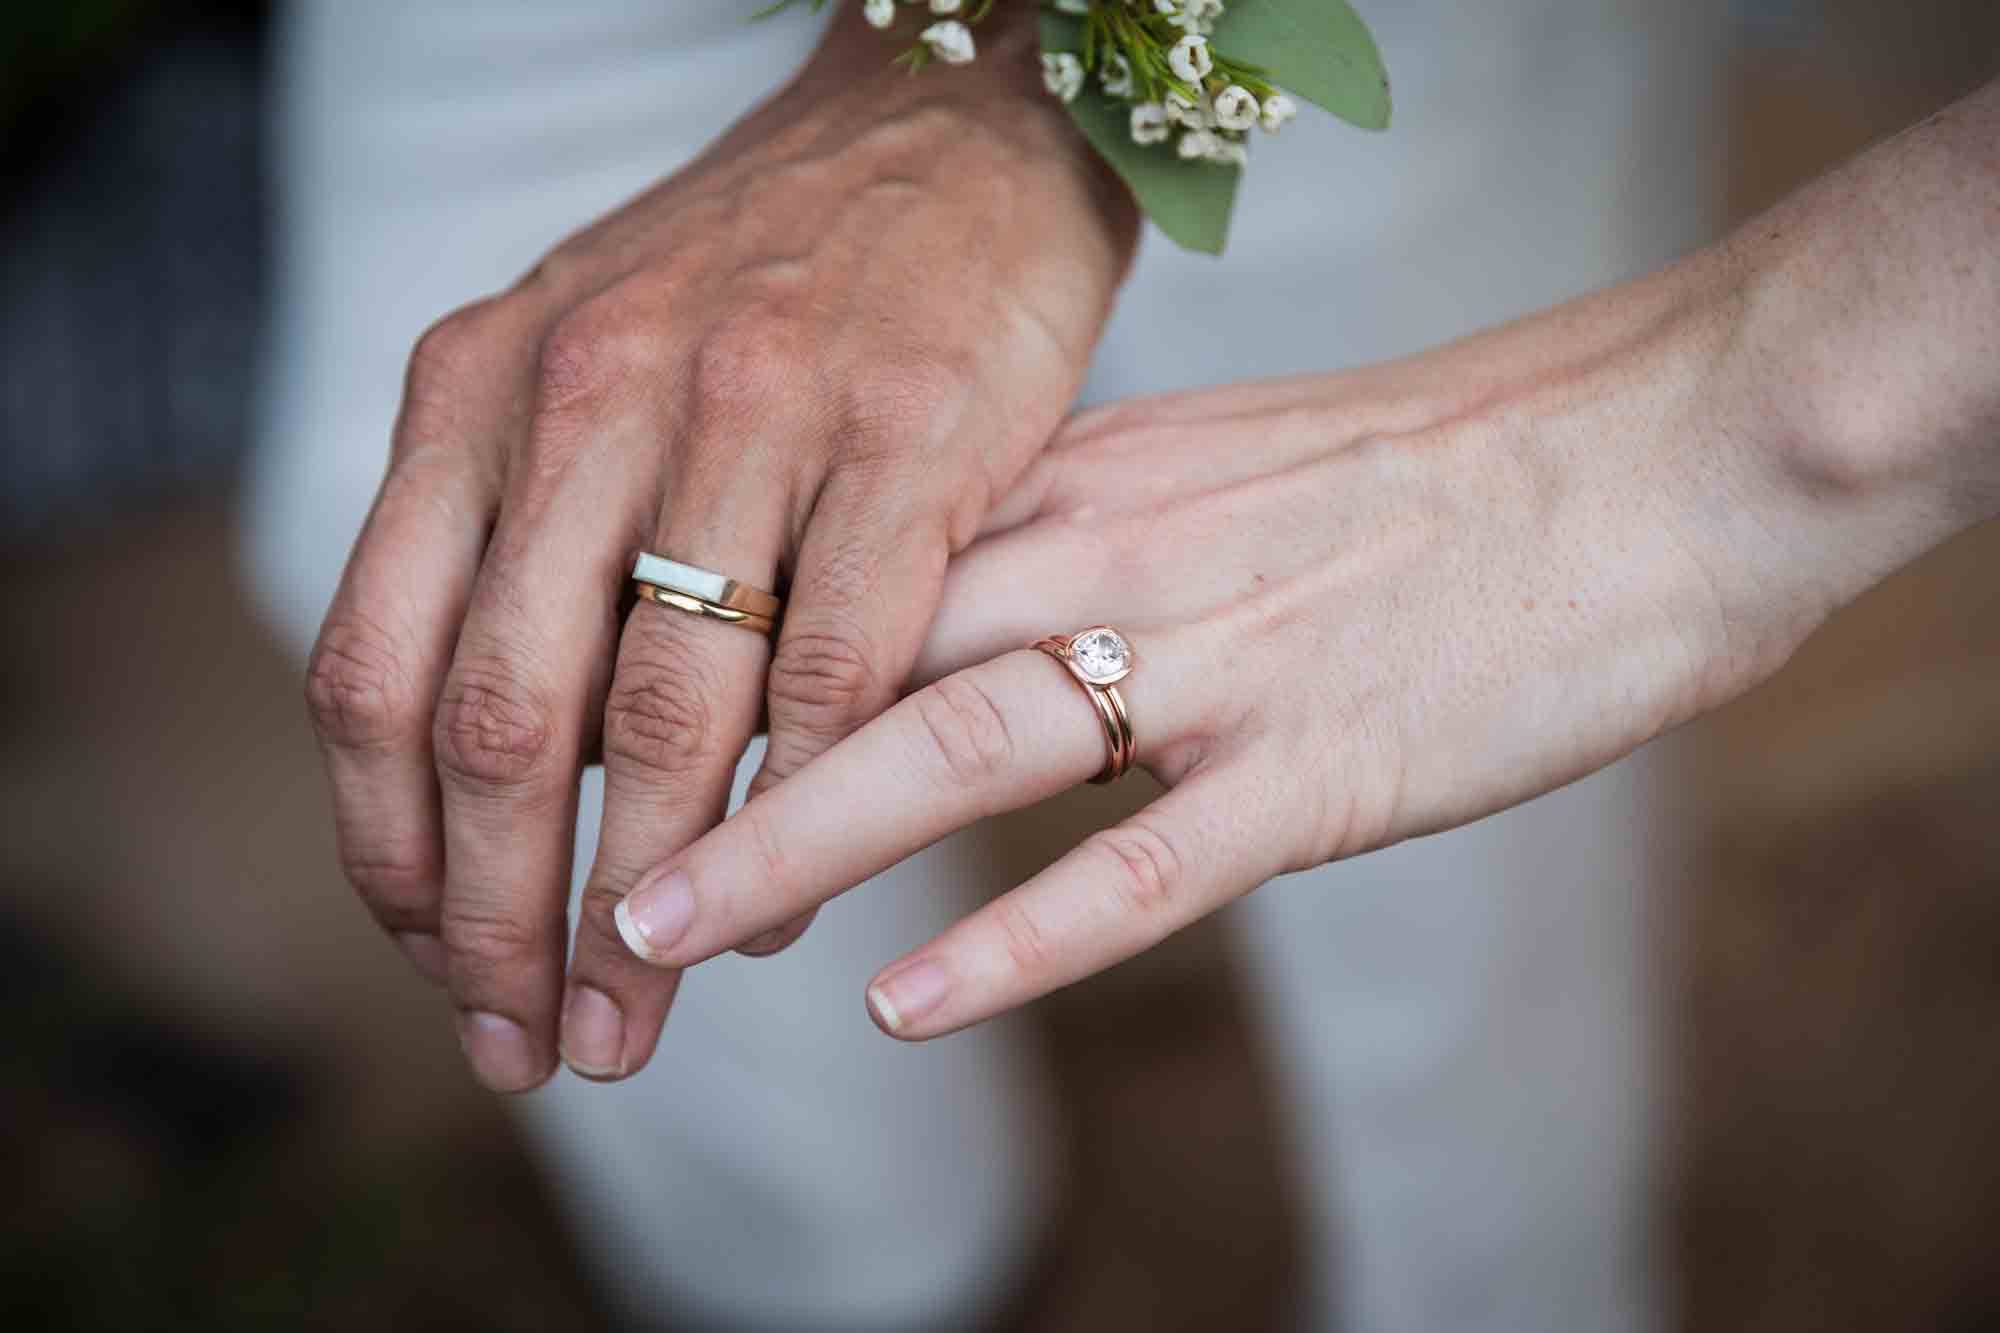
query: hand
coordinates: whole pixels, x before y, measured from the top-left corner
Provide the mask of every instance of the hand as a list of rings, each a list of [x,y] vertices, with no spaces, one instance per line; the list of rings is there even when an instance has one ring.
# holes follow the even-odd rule
[[[684,968],[817,904],[967,823],[1044,799],[1088,777],[1105,762],[1105,737],[1077,682],[1024,640],[1108,621],[1129,635],[1138,663],[1124,683],[1142,762],[1169,790],[1149,806],[880,972],[867,992],[875,1021],[897,1038],[926,1039],[989,1017],[1124,959],[1272,877],[1468,821],[1586,774],[1769,674],[1825,612],[1952,529],[1940,491],[1902,468],[1828,470],[1790,450],[1777,392],[1740,374],[1762,349],[1743,313],[1755,281],[1721,251],[1674,271],[1413,361],[1361,372],[1121,404],[1074,419],[955,563],[918,676],[935,679],[656,869],[627,900],[653,961]]]
[[[908,78],[856,18],[841,23],[797,80],[682,172],[563,244],[512,290],[447,317],[415,349],[387,476],[321,634],[309,674],[309,699],[330,771],[342,861],[359,894],[422,970],[448,983],[474,1072],[496,1090],[522,1090],[547,1078],[562,1047],[579,1072],[606,1078],[632,1073],[651,1055],[675,979],[638,964],[618,941],[612,911],[635,875],[721,818],[735,763],[764,711],[771,740],[759,787],[785,776],[895,698],[924,639],[948,561],[1043,445],[1072,397],[1135,240],[1133,208],[1038,85],[1030,10],[1021,21],[995,15],[974,67]],[[760,635],[641,603],[620,623],[633,554],[643,548],[791,593],[775,651]],[[600,745],[607,772],[604,823],[565,991],[564,931],[578,771]],[[779,947],[805,924],[774,922],[757,949]]]

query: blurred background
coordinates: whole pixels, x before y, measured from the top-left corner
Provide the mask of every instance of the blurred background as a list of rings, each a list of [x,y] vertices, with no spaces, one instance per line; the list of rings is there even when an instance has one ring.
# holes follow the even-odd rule
[[[234,560],[233,500],[247,447],[267,278],[266,6],[246,0],[80,0],[7,8],[0,92],[0,544],[0,809],[0,984],[10,1028],[0,1056],[0,1316],[9,1328],[328,1327],[597,1329],[610,1326],[509,1119],[467,1076],[433,995],[381,941],[338,878],[294,660],[251,615]],[[1835,620],[1770,685],[1674,739],[1686,881],[1657,911],[1676,1017],[1657,1217],[1686,1329],[1985,1329],[2000,1323],[2000,669],[2000,532],[1988,524],[1892,580]],[[1222,929],[1208,924],[1174,943],[1176,966],[1121,969],[1038,1006],[1035,1019],[1063,1091],[1071,1193],[1052,1255],[1001,1321],[1014,1329],[1253,1329],[1274,1326],[1302,1261],[1282,1136]],[[1729,151],[1713,164],[1738,217],[2000,69],[2000,6],[1989,0],[1737,0]]]

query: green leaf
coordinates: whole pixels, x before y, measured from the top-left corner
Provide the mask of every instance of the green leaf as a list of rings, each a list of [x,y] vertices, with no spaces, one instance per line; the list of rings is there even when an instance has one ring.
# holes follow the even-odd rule
[[[1067,105],[1068,112],[1092,146],[1131,189],[1142,211],[1175,243],[1195,251],[1219,255],[1224,247],[1241,171],[1236,167],[1180,160],[1169,145],[1141,146],[1130,139],[1130,105],[1105,96],[1094,81]],[[1075,51],[1080,40],[1080,24],[1070,16],[1044,13],[1041,27],[1042,49],[1047,52]]]
[[[1391,109],[1389,82],[1379,52],[1364,22],[1345,0],[1232,0],[1210,39],[1215,49],[1230,59],[1263,67],[1271,82],[1361,128],[1382,129],[1389,124]]]

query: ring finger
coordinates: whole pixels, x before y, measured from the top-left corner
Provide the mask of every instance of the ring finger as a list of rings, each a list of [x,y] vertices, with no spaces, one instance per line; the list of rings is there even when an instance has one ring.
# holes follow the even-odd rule
[[[626,903],[647,961],[674,968],[692,965],[819,904],[942,837],[981,818],[1030,805],[1093,776],[1107,763],[1107,738],[1100,717],[1080,682],[1044,653],[1020,650],[969,668],[915,693],[839,743],[790,779],[761,794],[713,832],[654,869]],[[1116,687],[1125,695],[1141,762],[1170,784],[1185,776],[1228,697],[1215,687],[1221,636],[1204,626],[1156,628],[1134,637],[1135,669]],[[1048,956],[1045,988],[1077,959]]]
[[[643,871],[721,821],[737,765],[757,725],[771,649],[767,633],[643,600],[631,609],[623,631],[604,716],[605,801],[598,853],[584,890],[561,1020],[561,1051],[570,1068],[590,1078],[615,1079],[636,1071],[651,1056],[677,984],[677,976],[641,965],[619,939],[616,907]],[[781,425],[727,422],[739,443],[737,471],[725,475],[682,475],[671,479],[648,550],[767,590],[773,587],[786,539],[788,488],[783,477],[764,475],[753,459],[783,458]],[[696,438],[680,456],[715,455]]]

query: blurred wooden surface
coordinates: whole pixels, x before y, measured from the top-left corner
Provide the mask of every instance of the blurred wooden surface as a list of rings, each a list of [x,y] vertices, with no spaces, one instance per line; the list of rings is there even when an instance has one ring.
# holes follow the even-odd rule
[[[1828,623],[1774,681],[1696,728],[1683,747],[1700,843],[1688,892],[1677,906],[1684,959],[1679,1132],[1668,1233],[1683,1276],[1682,1327],[1691,1330],[1973,1330],[2000,1324],[2000,977],[2000,524],[1987,524],[1888,581]],[[1736,214],[1749,213],[1874,139],[1922,117],[2000,68],[2000,6],[1985,0],[1835,1],[1833,27],[1804,44],[1748,51],[1737,81],[1740,114],[1729,171]]]

